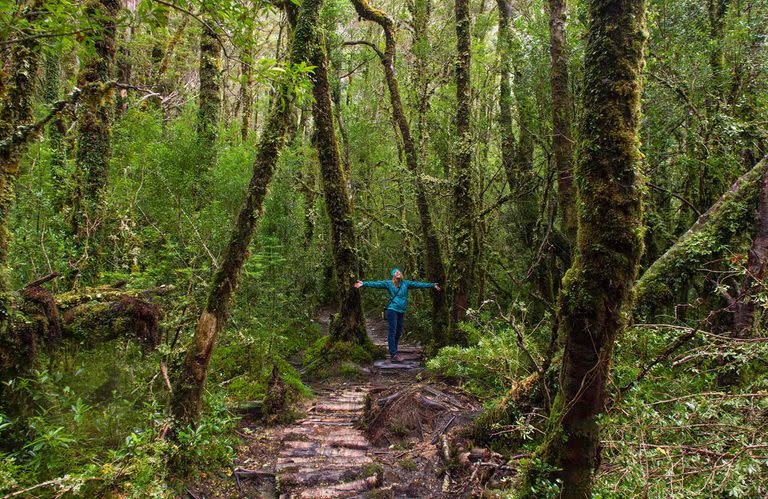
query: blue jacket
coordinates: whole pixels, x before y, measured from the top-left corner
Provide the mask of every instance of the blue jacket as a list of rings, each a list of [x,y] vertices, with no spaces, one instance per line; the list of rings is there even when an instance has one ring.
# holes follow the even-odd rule
[[[391,280],[382,280],[380,281],[363,281],[363,286],[366,287],[387,289],[391,300],[387,308],[403,313],[406,311],[407,307],[408,288],[433,288],[435,283],[403,280],[398,289],[394,286]]]

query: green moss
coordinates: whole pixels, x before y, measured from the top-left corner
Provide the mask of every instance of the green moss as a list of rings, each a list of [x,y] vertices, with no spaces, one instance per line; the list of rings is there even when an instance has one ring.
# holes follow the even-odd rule
[[[307,373],[313,376],[321,378],[339,375],[347,376],[353,373],[356,377],[359,373],[359,366],[370,364],[377,358],[383,358],[386,354],[384,348],[375,346],[370,340],[364,345],[346,341],[335,341],[328,335],[317,340],[304,354],[303,362]]]

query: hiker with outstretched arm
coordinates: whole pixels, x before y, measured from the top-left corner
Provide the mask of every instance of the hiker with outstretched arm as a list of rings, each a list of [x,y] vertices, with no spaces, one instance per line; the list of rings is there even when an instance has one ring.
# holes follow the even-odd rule
[[[363,281],[359,280],[353,285],[357,288],[364,287],[387,289],[389,292],[390,300],[385,312],[388,323],[388,349],[391,360],[398,362],[403,359],[398,353],[398,345],[404,322],[404,317],[407,307],[408,288],[433,288],[439,291],[441,289],[438,283],[433,283],[404,280],[402,271],[397,268],[393,268],[391,272],[392,280],[370,281]]]

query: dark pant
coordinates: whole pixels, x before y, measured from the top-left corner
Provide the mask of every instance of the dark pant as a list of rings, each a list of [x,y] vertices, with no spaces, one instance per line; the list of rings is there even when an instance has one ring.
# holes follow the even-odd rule
[[[388,323],[388,347],[390,356],[393,356],[397,354],[397,349],[404,322],[404,313],[396,311],[388,308],[385,313]]]

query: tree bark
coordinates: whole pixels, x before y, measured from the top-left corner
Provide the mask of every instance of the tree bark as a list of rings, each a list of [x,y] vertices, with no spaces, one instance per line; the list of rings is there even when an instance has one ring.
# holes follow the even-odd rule
[[[763,170],[768,162],[768,158],[764,158],[761,162],[739,178],[721,198],[713,205],[660,257],[642,274],[636,285],[635,315],[642,318],[649,319],[653,317],[660,307],[672,304],[678,295],[678,291],[687,285],[705,263],[717,259],[729,248],[732,241],[748,231],[754,220],[755,208],[758,204],[758,193]]]
[[[241,116],[241,137],[243,141],[247,140],[251,126],[251,118],[253,114],[253,90],[252,92],[253,83],[252,79],[253,47],[249,46],[243,55],[243,59],[241,62],[241,80],[240,97],[242,113]]]
[[[10,50],[10,72],[6,75],[0,75],[0,86],[4,87],[0,93],[0,137],[2,141],[0,148],[0,293],[9,290],[7,262],[10,233],[7,226],[9,213],[14,199],[14,183],[19,173],[19,162],[25,148],[19,147],[11,140],[19,126],[29,124],[32,120],[32,99],[36,84],[36,75],[39,62],[40,45],[38,39],[31,37],[25,41],[14,43]],[[35,0],[26,4],[23,15],[29,23],[37,19],[42,0]],[[30,33],[30,29],[25,29],[21,34]]]
[[[563,482],[560,497],[581,499],[591,496],[593,473],[600,465],[599,427],[595,417],[604,410],[606,384],[615,339],[624,327],[642,251],[642,191],[638,165],[640,158],[638,136],[643,53],[646,37],[644,0],[589,0],[588,5],[590,21],[585,57],[585,114],[582,132],[584,151],[575,171],[579,200],[577,256],[564,279],[559,299],[559,329],[565,343],[559,391],[550,415],[551,429],[538,453],[542,461],[556,472],[544,472],[549,479],[558,478]],[[534,468],[530,468],[520,492],[531,496],[530,481],[537,477]]]
[[[103,192],[107,184],[111,154],[111,130],[114,107],[114,92],[111,87],[108,92],[90,92],[82,97],[77,116],[77,147],[75,159],[75,190],[72,200],[72,218],[71,229],[78,239],[82,262],[79,268],[95,269],[98,257],[96,240],[99,231]],[[91,0],[86,4],[85,13],[95,27],[94,50],[83,62],[77,79],[78,88],[96,84],[104,85],[113,79],[116,50],[116,33],[115,20],[120,8],[120,0]]]
[[[218,133],[218,124],[222,101],[221,66],[221,48],[216,34],[210,24],[210,16],[206,16],[207,22],[203,27],[200,39],[199,84],[198,117],[197,122],[201,159],[198,172],[203,179],[214,166],[217,158],[216,144]],[[205,192],[204,185],[201,192]]]
[[[573,140],[571,131],[572,121],[572,98],[568,82],[568,68],[566,30],[566,0],[549,0],[550,25],[550,47],[551,65],[550,75],[552,102],[553,146],[554,161],[557,173],[558,193],[558,204],[562,230],[571,245],[575,244],[577,225],[576,214],[575,191],[573,184]]]
[[[66,148],[65,139],[66,125],[61,117],[56,117],[47,128],[47,136],[50,152],[50,170],[52,185],[54,186],[53,205],[57,210],[62,208],[66,199]],[[58,54],[47,54],[45,62],[44,95],[45,103],[52,107],[60,99],[61,89],[61,69],[60,58]]]
[[[352,218],[352,207],[340,158],[339,147],[334,124],[334,118],[328,74],[328,61],[320,25],[316,19],[308,24],[312,40],[308,56],[310,64],[315,67],[313,78],[313,93],[314,101],[312,106],[315,130],[313,139],[318,155],[325,202],[330,224],[333,247],[333,256],[338,289],[341,295],[341,301],[338,314],[332,318],[329,329],[332,342],[349,342],[365,346],[370,343],[365,327],[360,290],[353,286],[359,273],[359,266],[354,225]],[[322,0],[304,0],[307,4],[318,10],[322,4]]]
[[[742,339],[752,337],[756,304],[753,296],[760,287],[763,279],[768,261],[768,162],[764,162],[762,173],[759,183],[758,202],[758,207],[755,219],[755,229],[753,239],[748,253],[746,274],[742,282],[739,296],[735,304],[732,337]]]
[[[461,343],[465,341],[456,326],[465,317],[474,275],[474,266],[472,261],[474,238],[475,206],[472,189],[472,148],[471,121],[472,101],[470,76],[471,58],[471,20],[468,0],[455,0],[455,17],[457,40],[457,55],[455,70],[457,109],[456,114],[456,133],[454,167],[452,174],[453,192],[453,214],[454,220],[449,288],[452,302],[450,335],[452,343]]]
[[[405,115],[399,89],[399,85],[395,71],[396,43],[394,22],[385,12],[371,7],[366,0],[351,0],[359,16],[380,25],[385,35],[385,49],[383,53],[377,50],[384,69],[386,83],[388,88],[393,115],[402,139],[406,164],[414,178],[417,208],[419,213],[420,225],[426,248],[426,262],[428,278],[431,282],[443,284],[445,280],[445,271],[440,244],[430,211],[428,198],[421,177],[421,170],[418,151]],[[436,346],[443,346],[448,342],[445,335],[448,321],[448,305],[444,291],[432,291],[432,331]]]
[[[247,193],[223,256],[221,265],[214,276],[206,304],[197,322],[193,338],[187,352],[176,381],[172,401],[172,413],[180,424],[195,424],[198,420],[208,368],[218,335],[228,320],[231,303],[248,250],[269,184],[274,172],[276,163],[284,144],[291,111],[291,92],[285,83],[278,88],[279,99],[274,99],[273,106],[260,138]],[[304,2],[292,44],[290,60],[292,64],[307,62],[307,53],[315,42],[315,26],[320,6],[313,2]]]

